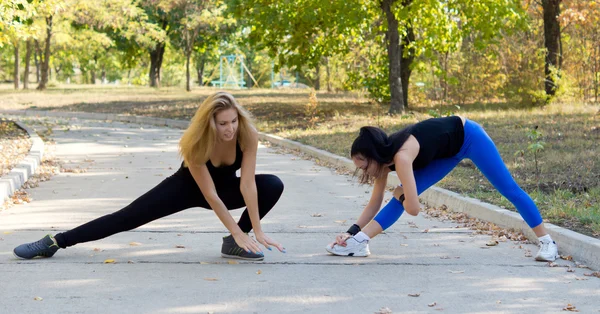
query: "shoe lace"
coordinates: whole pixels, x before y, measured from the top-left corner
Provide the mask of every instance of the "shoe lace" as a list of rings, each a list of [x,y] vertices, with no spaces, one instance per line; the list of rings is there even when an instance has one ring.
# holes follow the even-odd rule
[[[28,244],[27,247],[28,250],[41,251],[43,251],[47,249],[49,247],[42,241],[44,240],[38,240],[40,241],[33,242]]]
[[[541,245],[541,251],[544,252],[548,251],[549,250],[549,246],[550,242],[548,242],[540,241]]]

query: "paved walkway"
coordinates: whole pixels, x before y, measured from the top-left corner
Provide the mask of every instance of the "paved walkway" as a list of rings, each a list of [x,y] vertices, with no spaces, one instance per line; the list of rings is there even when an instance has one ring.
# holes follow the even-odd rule
[[[220,257],[221,237],[227,232],[212,211],[194,208],[151,223],[136,230],[60,251],[52,259],[21,261],[12,257],[12,248],[21,243],[39,239],[46,234],[68,229],[121,208],[174,172],[180,164],[177,155],[177,143],[182,131],[151,126],[70,119],[70,126],[54,124],[57,155],[68,169],[87,169],[80,173],[68,172],[60,174],[30,191],[33,202],[0,212],[0,313],[376,313],[389,311],[397,313],[564,313],[563,309],[570,303],[583,313],[600,313],[600,279],[583,275],[592,272],[562,260],[557,264],[572,266],[572,273],[565,267],[550,267],[525,256],[527,250],[536,253],[535,245],[501,242],[498,246],[488,247],[489,236],[473,235],[472,231],[420,215],[416,217],[405,215],[387,233],[372,240],[369,258],[342,258],[328,255],[323,247],[355,221],[370,196],[368,186],[360,186],[348,176],[339,175],[310,161],[263,146],[259,148],[257,173],[275,173],[285,182],[286,189],[279,203],[263,221],[263,230],[286,246],[287,254],[266,251],[265,262],[229,262]],[[231,212],[236,218],[243,211],[237,210]],[[105,264],[110,259],[116,263]]]

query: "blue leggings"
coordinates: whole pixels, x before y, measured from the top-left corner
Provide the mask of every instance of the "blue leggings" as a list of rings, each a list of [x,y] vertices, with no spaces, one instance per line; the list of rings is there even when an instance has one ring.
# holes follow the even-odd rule
[[[509,172],[492,140],[480,125],[467,119],[464,128],[464,142],[458,154],[452,157],[434,160],[424,168],[414,170],[414,176],[416,181],[417,191],[419,195],[446,176],[463,158],[469,158],[500,193],[513,204],[530,227],[534,228],[542,223],[542,218],[535,204],[528,194],[523,191],[514,180]],[[379,223],[384,230],[396,222],[404,211],[402,204],[397,199],[393,199],[380,211],[374,219]]]

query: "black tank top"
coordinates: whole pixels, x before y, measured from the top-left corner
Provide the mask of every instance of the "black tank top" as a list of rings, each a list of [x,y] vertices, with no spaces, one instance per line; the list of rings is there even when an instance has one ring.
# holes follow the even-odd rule
[[[236,142],[236,158],[233,164],[229,165],[223,165],[219,167],[215,167],[209,159],[206,163],[209,172],[213,180],[218,180],[221,178],[227,178],[235,175],[236,171],[241,168],[242,161],[243,157],[243,153],[240,146],[238,142]]]
[[[408,129],[410,134],[414,136],[418,142],[420,146],[419,152],[413,163],[413,169],[420,169],[426,167],[432,160],[453,157],[460,151],[464,141],[464,127],[461,118],[457,116],[450,116],[452,117],[434,118],[419,122]],[[390,169],[395,171],[395,166],[391,164]]]
[[[236,143],[236,158],[233,164],[229,165],[224,165],[219,167],[215,167],[209,159],[206,163],[207,168],[209,172],[214,183],[217,184],[227,182],[234,177],[237,170],[241,168],[243,157],[243,153],[239,144],[240,143]],[[193,181],[193,178],[188,167],[185,167],[183,161],[179,169],[175,174],[177,176],[181,175]]]

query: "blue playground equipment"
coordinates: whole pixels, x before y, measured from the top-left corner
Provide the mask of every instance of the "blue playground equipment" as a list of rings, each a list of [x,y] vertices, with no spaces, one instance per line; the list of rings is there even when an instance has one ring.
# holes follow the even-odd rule
[[[219,80],[212,80],[211,82],[212,86],[222,88],[246,88],[246,83],[244,79],[244,68],[245,68],[243,56],[239,55],[224,55],[220,57],[219,72]]]

